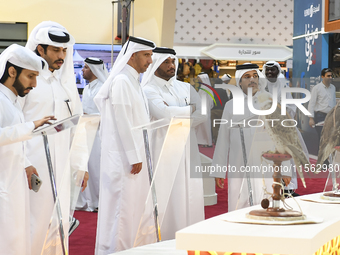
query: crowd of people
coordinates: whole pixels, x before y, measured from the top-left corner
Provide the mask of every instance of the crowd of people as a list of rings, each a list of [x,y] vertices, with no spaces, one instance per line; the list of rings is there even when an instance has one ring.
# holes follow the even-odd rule
[[[0,56],[0,156],[3,166],[0,172],[0,216],[1,232],[0,245],[3,254],[42,254],[43,250],[58,249],[58,234],[53,242],[46,242],[55,203],[49,181],[48,162],[45,157],[43,136],[32,136],[32,131],[43,125],[78,114],[100,114],[101,119],[87,166],[76,208],[98,213],[95,255],[104,255],[128,249],[135,246],[155,242],[159,231],[163,240],[174,239],[176,231],[204,219],[203,182],[199,175],[193,176],[195,166],[201,166],[198,143],[209,147],[216,143],[213,165],[229,165],[240,166],[245,165],[242,139],[248,156],[254,151],[253,145],[258,129],[244,129],[242,134],[226,125],[215,127],[212,123],[214,119],[225,119],[237,122],[252,116],[247,101],[252,101],[255,108],[261,108],[258,101],[258,93],[271,93],[275,90],[280,94],[286,83],[281,73],[280,65],[274,61],[267,62],[261,72],[256,64],[237,65],[235,77],[237,86],[249,100],[244,100],[244,115],[234,115],[233,93],[216,85],[228,84],[231,78],[226,74],[212,84],[207,74],[199,74],[197,80],[200,88],[197,92],[190,83],[180,81],[177,76],[179,62],[173,49],[156,46],[153,42],[143,38],[130,36],[122,48],[109,74],[101,59],[90,57],[84,60],[83,76],[89,83],[84,89],[81,103],[76,87],[72,57],[75,40],[66,28],[55,22],[45,21],[35,27],[29,37],[26,47],[15,45],[8,47]],[[70,212],[70,188],[60,190],[60,184],[71,179],[68,160],[73,134],[71,129],[47,137],[56,181],[64,229],[71,233],[79,223]],[[313,88],[309,109],[312,113],[310,120],[311,127],[323,120],[328,112],[335,106],[335,90],[331,82],[333,73],[329,68],[321,72],[322,82]],[[248,189],[242,189],[243,177],[232,178],[224,172],[215,172],[210,175],[216,178],[216,186],[224,188],[224,178],[228,177],[228,205],[229,211],[249,206]],[[271,186],[271,182],[264,184],[260,178],[252,178],[254,204],[259,204],[263,197],[263,185]],[[297,184],[296,175],[292,172],[283,176],[286,190],[294,195]],[[176,129],[179,133],[169,131],[172,117],[190,120],[190,126]],[[140,128],[162,120],[168,124],[149,131],[148,139]],[[181,135],[180,131],[186,130],[184,146],[173,146],[171,140]],[[38,192],[32,191],[32,174],[37,176],[44,182]],[[223,95],[223,104],[216,108],[213,90]],[[150,198],[150,192],[160,201],[158,214],[154,212],[155,206]],[[293,119],[297,108],[293,105],[287,105],[287,114]],[[301,135],[297,129],[299,141],[307,158],[308,152]],[[150,145],[151,153],[147,153],[146,141]],[[260,164],[250,158],[248,163]],[[68,233],[63,236],[68,244]],[[248,88],[252,88],[252,94],[248,94]],[[286,98],[293,98],[288,92]]]

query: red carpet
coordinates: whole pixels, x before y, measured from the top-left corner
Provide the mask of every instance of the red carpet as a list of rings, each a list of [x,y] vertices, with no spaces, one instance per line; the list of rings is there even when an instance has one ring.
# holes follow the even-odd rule
[[[70,245],[69,252],[70,255],[93,255],[94,253],[96,232],[97,217],[97,213],[86,212],[80,211],[76,211],[74,215],[80,222],[79,227],[75,230],[71,236],[69,241]],[[225,187],[223,190],[216,187],[216,192],[218,195],[218,201],[216,205],[208,206],[205,207],[205,213],[206,219],[228,212],[227,178],[225,181]],[[304,188],[300,179],[298,179],[299,187],[295,192],[301,195],[322,192],[326,181],[325,174],[319,176],[324,178],[316,178],[312,176],[313,178],[308,177],[305,179],[307,188]],[[209,157],[212,157],[214,148],[206,148],[200,147],[200,152],[201,152]],[[310,163],[315,163],[312,159]]]
[[[69,255],[94,255],[95,243],[96,234],[97,218],[98,213],[87,212],[83,211],[75,211],[74,216],[76,218],[80,221],[80,225],[72,234],[69,239]]]

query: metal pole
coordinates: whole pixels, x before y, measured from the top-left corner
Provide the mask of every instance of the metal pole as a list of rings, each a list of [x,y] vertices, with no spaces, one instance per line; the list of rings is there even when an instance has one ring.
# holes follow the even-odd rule
[[[127,30],[127,3],[126,1],[122,1],[122,31],[122,37],[121,44],[124,45],[126,41],[127,37],[127,32],[126,34]]]
[[[331,172],[332,184],[332,191],[336,191],[335,192],[338,190],[338,186],[336,182],[336,175],[335,171],[333,171]],[[329,164],[333,164],[333,155],[331,155],[333,154],[329,155]]]
[[[247,164],[247,159],[245,143],[244,136],[243,128],[239,125],[240,134],[241,138],[242,148],[243,153],[244,165],[246,168]],[[252,193],[253,193],[251,185],[250,174],[250,173],[246,171],[246,175],[248,187],[249,198],[249,202],[250,206],[253,206],[253,197]]]
[[[132,0],[132,36],[134,36],[134,0]]]
[[[62,250],[64,255],[68,254],[66,246],[66,242],[65,237],[63,226],[62,215],[59,200],[57,194],[56,182],[55,180],[52,163],[50,154],[48,141],[47,136],[48,135],[44,132],[42,133],[44,144],[45,152],[49,171],[50,179],[54,201],[56,204],[57,213],[59,221],[59,232],[61,240]]]
[[[154,210],[154,217],[156,233],[157,242],[160,242],[161,240],[161,235],[159,222],[158,211],[158,206],[156,193],[155,186],[152,182],[153,177],[152,162],[149,146],[149,141],[148,136],[147,129],[143,129],[143,134],[145,149],[146,156],[147,162],[148,171],[149,175],[149,181],[151,186],[151,190],[153,202]]]
[[[112,1],[112,43],[111,47],[112,45],[111,52],[111,70],[113,65],[114,47],[114,3],[116,2]]]
[[[64,100],[64,101],[66,104],[68,108],[70,115],[71,116],[72,116],[72,112],[70,108],[69,103],[70,102],[68,98],[67,100]]]

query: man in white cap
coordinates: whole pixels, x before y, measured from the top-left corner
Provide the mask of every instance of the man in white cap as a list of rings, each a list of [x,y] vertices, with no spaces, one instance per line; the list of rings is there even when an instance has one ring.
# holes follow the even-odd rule
[[[83,74],[83,78],[90,83],[84,87],[83,94],[82,103],[84,114],[100,113],[94,102],[93,99],[97,94],[100,89],[105,82],[109,75],[104,63],[102,59],[91,57],[84,59],[84,66],[82,70]]]
[[[152,62],[152,50],[155,46],[153,42],[137,37],[130,36],[128,41],[123,46],[112,68],[110,75],[94,99],[101,114],[101,126],[100,130],[101,144],[101,165],[99,203],[96,245],[95,255],[101,255],[108,254],[131,248],[133,247],[139,225],[144,209],[149,187],[148,174],[145,162],[145,155],[142,130],[133,128],[149,123],[148,108],[147,101],[140,87],[139,78],[140,73],[144,73]]]
[[[93,100],[96,95],[108,77],[108,72],[103,61],[99,58],[89,57],[84,60],[84,66],[82,70],[83,74],[83,78],[90,83],[84,88],[83,92],[82,103],[84,114],[95,114],[99,112]],[[99,190],[100,163],[101,147],[99,135],[99,132],[97,132],[92,148],[88,164],[88,170],[89,176],[88,185],[84,192],[81,192],[77,203],[77,210],[84,210],[98,212]]]
[[[229,84],[230,82],[232,77],[230,77],[232,76],[228,74],[224,74],[221,78],[222,82],[225,84]],[[226,91],[228,98],[228,100],[231,100],[232,99],[232,95],[230,91],[230,90],[227,89]]]
[[[245,98],[244,103],[244,115],[234,115],[233,110],[233,103],[236,97],[234,94],[234,99],[227,102],[223,112],[222,119],[228,121],[239,122],[253,115],[248,108],[247,97],[252,96],[252,100],[255,108],[259,109],[256,104],[257,93],[259,92],[264,80],[263,76],[259,69],[258,65],[254,64],[245,64],[236,66],[235,78],[238,87],[242,89]],[[212,165],[216,167],[230,166],[235,168],[238,172],[244,164],[243,154],[240,131],[236,128],[231,128],[229,123],[225,125],[220,125],[218,137],[214,153]],[[234,173],[228,172],[228,211],[231,211],[249,206],[247,182],[243,179],[243,173]],[[260,203],[263,198],[262,182],[262,178],[251,178],[252,185],[254,205]],[[251,150],[256,128],[243,128],[245,146],[248,158]],[[226,175],[226,171],[216,171],[209,174],[215,178],[218,187],[223,188]],[[252,95],[248,95],[248,88],[252,88]],[[244,182],[242,189],[242,182]]]
[[[229,83],[231,79],[231,75],[227,74],[225,74],[221,77],[221,81],[222,79],[223,83],[228,84],[229,84]]]
[[[23,112],[26,120],[31,120],[47,115],[53,115],[59,120],[65,119],[73,115],[82,113],[82,108],[75,81],[73,63],[73,46],[75,41],[65,28],[56,22],[44,21],[36,26],[32,31],[27,42],[26,47],[40,56],[48,62],[48,70],[41,73],[37,80],[38,87],[26,97],[23,103]],[[46,236],[51,231],[48,231],[49,225],[54,207],[54,201],[51,186],[47,184],[49,181],[49,174],[47,162],[44,149],[43,138],[39,136],[31,140],[27,144],[27,154],[28,158],[35,166],[38,170],[41,178],[46,184],[42,186],[38,193],[30,192],[30,202],[32,233],[32,254],[41,254]],[[68,221],[70,212],[70,190],[67,188],[59,191],[62,180],[65,184],[69,181],[70,175],[70,168],[66,163],[69,155],[71,134],[69,130],[48,137],[53,169],[56,176],[56,181],[62,212],[65,234],[66,238],[69,227]],[[86,185],[86,179],[83,184]]]
[[[282,73],[281,67],[279,63],[275,61],[268,61],[263,67],[262,73],[263,73],[266,79],[266,89],[269,93],[273,94],[273,91],[275,87],[277,89],[277,93],[278,103],[281,103],[281,90],[284,88],[289,87],[287,83],[287,81]],[[296,111],[296,105],[292,104],[288,104],[287,107],[287,111],[290,116],[292,119],[295,117]],[[286,97],[287,99],[291,99],[293,98],[291,94],[292,93],[286,93]]]
[[[21,46],[14,44],[3,51],[0,57],[0,160],[1,164],[0,177],[0,206],[1,210],[0,217],[0,241],[1,253],[11,255],[22,254],[31,255],[30,242],[30,226],[29,199],[28,195],[29,189],[32,189],[31,182],[31,177],[33,173],[38,175],[37,171],[25,157],[25,144],[23,141],[30,139],[33,130],[49,121],[55,119],[51,116],[45,117],[38,121],[25,122],[18,100],[18,96],[23,97],[36,87],[36,78],[43,69],[43,66],[47,64],[32,52]],[[28,170],[26,175],[25,168]]]
[[[160,167],[157,173],[157,180],[156,187],[163,187],[162,182],[166,183],[168,172],[175,172],[175,179],[163,220],[161,223],[161,232],[162,240],[169,240],[175,238],[175,232],[185,227],[205,219],[204,218],[203,183],[201,178],[190,178],[190,170],[201,164],[196,136],[195,127],[206,119],[201,114],[201,101],[199,95],[189,83],[182,82],[176,79],[176,73],[178,66],[178,60],[175,51],[168,48],[158,47],[154,49],[153,62],[143,77],[142,84],[144,93],[146,94],[148,100],[151,118],[153,120],[166,119],[170,119],[175,116],[180,117],[193,117],[192,128],[189,135],[178,169],[172,169],[167,166]],[[167,127],[154,130],[152,137],[152,152],[153,166],[156,166],[168,128]],[[161,197],[157,197],[157,201],[168,199]],[[164,191],[160,193],[164,194]]]

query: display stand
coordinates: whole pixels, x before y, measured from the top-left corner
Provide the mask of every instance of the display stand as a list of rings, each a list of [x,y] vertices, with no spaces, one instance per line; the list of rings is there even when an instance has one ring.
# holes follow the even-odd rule
[[[156,229],[155,234],[157,242],[161,241],[161,234],[160,227],[158,210],[158,206],[156,190],[154,185],[152,185],[153,175],[154,177],[152,159],[150,149],[148,134],[148,130],[155,130],[159,128],[165,127],[169,125],[169,122],[163,119],[161,119],[144,125],[133,128],[134,129],[141,129],[143,133],[143,138],[145,150],[147,164],[150,187],[152,196],[153,208],[154,223],[155,231]]]
[[[322,196],[337,199],[340,201],[340,196],[339,185],[337,181],[336,173],[340,172],[338,170],[340,169],[333,169],[329,174],[326,182],[324,192]],[[336,146],[334,149],[336,150],[334,154],[334,156],[333,158],[331,154],[329,157],[329,162],[333,167],[338,166],[340,165],[336,164],[337,160],[338,153],[340,152],[340,146]],[[332,191],[330,192],[326,192],[327,188],[327,185],[329,181],[330,178],[332,181]]]
[[[334,168],[333,171],[330,172],[327,178],[324,190],[324,192],[321,197],[322,198],[329,199],[327,198],[339,200],[340,202],[340,192],[338,188],[339,184],[337,183],[336,176],[336,172],[339,172],[339,168],[338,171],[334,171]],[[340,146],[336,146],[335,148],[334,146],[335,151],[334,154],[329,155],[328,162],[329,160],[329,164],[333,166],[333,167],[336,166],[337,159],[337,154],[340,150]],[[332,184],[332,190],[331,192],[327,192],[328,187],[328,183],[331,178]],[[324,126],[325,122],[326,121],[323,121],[318,123],[314,126]]]
[[[34,136],[42,135],[43,137],[45,152],[49,173],[51,186],[55,207],[51,216],[51,220],[46,235],[42,254],[56,254],[62,252],[63,255],[68,254],[68,245],[66,236],[68,236],[68,229],[64,230],[64,221],[70,220],[66,217],[63,217],[62,211],[69,210],[66,208],[62,208],[60,204],[60,192],[71,191],[70,208],[70,215],[72,216],[79,193],[84,174],[87,169],[87,164],[94,140],[95,134],[98,128],[100,117],[97,113],[93,115],[75,115],[46,127],[41,128],[33,132]],[[74,134],[68,160],[66,163],[66,167],[69,171],[65,172],[67,176],[62,176],[60,185],[58,187],[49,149],[48,136],[68,130],[69,133],[71,128],[74,128]],[[76,177],[70,181],[70,176]],[[74,187],[78,185],[78,189]]]
[[[273,207],[269,207],[269,201],[265,200],[261,203],[263,210],[254,210],[249,212],[250,217],[254,216],[259,217],[289,217],[292,221],[292,217],[296,219],[301,220],[303,216],[301,212],[289,210],[284,210],[286,209],[280,207],[280,201],[285,198],[282,198],[283,194],[281,193],[282,187],[282,177],[280,168],[283,161],[291,160],[292,156],[288,154],[270,153],[265,153],[261,156],[266,159],[273,161],[274,172],[273,175],[273,193],[271,197],[273,201],[272,206]]]
[[[133,128],[143,130],[144,139],[147,162],[150,183],[150,187],[143,215],[140,221],[140,223],[136,238],[135,237],[134,247],[150,243],[161,241],[161,229],[164,216],[177,172],[184,150],[189,133],[191,124],[190,121],[192,119],[183,117],[179,118],[174,117],[171,121],[167,120],[162,120],[150,123],[151,124]],[[159,128],[163,128],[168,126],[167,132],[158,161],[154,170],[149,148],[148,131],[155,130]],[[162,165],[174,170],[166,173],[162,172]],[[154,221],[152,227],[150,224],[150,216],[153,215]],[[166,182],[162,181],[161,187],[158,180],[166,180]],[[150,212],[150,208],[152,208],[152,212]]]
[[[238,123],[243,122],[244,125],[238,124],[235,125],[230,128],[235,129],[239,129],[241,140],[242,151],[244,166],[246,167],[248,163],[246,147],[245,145],[244,128],[251,128],[251,126],[249,126],[249,121],[252,120],[258,120],[258,116],[254,115],[251,115],[250,117],[243,119],[237,122]],[[246,176],[248,192],[248,197],[249,205],[252,206],[254,205],[253,195],[253,191],[249,172],[245,172]]]

